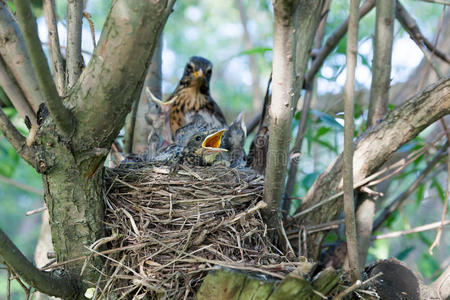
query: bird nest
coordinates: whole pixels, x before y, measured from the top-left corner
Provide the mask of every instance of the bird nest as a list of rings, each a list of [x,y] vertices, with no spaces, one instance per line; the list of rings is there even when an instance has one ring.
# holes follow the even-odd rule
[[[107,253],[106,277],[99,292],[104,295],[112,292],[123,298],[192,299],[207,272],[219,266],[254,271],[281,278],[296,267],[295,263],[290,263],[283,253],[270,243],[267,234],[267,228],[261,218],[260,211],[265,205],[262,199],[264,179],[249,169],[238,170],[226,167],[183,167],[174,175],[168,167],[149,164],[141,165],[136,164],[129,167],[122,167],[106,170],[105,179],[106,201],[106,226],[111,231],[112,247]]]

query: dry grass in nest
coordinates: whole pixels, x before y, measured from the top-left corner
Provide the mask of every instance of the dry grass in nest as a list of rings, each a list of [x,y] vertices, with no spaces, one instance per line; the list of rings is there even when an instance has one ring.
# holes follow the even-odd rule
[[[106,254],[107,260],[96,294],[101,298],[111,293],[128,298],[151,298],[184,299],[193,297],[207,271],[219,266],[255,271],[280,278],[295,269],[295,263],[290,263],[286,257],[268,241],[266,227],[261,218],[259,210],[266,204],[262,201],[264,179],[249,169],[239,170],[223,167],[184,167],[176,174],[169,174],[169,167],[148,165],[136,165],[132,168],[119,168],[107,170],[105,184],[107,210],[106,215],[107,228],[111,231],[111,238],[105,238],[108,242],[112,240],[112,250]]]

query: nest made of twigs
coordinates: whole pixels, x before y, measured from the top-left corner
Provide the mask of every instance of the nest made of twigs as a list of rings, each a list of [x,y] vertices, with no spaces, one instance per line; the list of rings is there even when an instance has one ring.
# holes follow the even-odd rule
[[[270,243],[267,234],[267,230],[259,211],[265,204],[262,200],[264,179],[250,169],[237,170],[225,167],[183,167],[175,174],[171,174],[169,167],[147,164],[126,168],[107,169],[105,174],[106,214],[106,226],[111,231],[112,249],[107,256],[107,264],[100,292],[104,295],[112,293],[125,298],[155,298],[180,299],[193,297],[207,271],[219,266],[256,271],[277,277],[281,277],[295,269],[295,263],[290,263],[283,253]]]

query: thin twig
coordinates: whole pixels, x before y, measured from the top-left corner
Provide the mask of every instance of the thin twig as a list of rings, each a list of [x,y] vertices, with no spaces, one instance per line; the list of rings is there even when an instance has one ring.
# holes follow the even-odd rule
[[[72,113],[64,105],[61,98],[59,96],[48,66],[48,64],[41,46],[41,43],[37,34],[37,28],[36,21],[32,13],[29,0],[16,0],[15,5],[17,15],[28,50],[34,71],[36,74],[40,89],[44,96],[48,108],[54,119],[57,126],[64,134],[68,135],[74,131]]]
[[[11,272],[9,268],[7,268],[7,274],[6,272],[7,279],[6,294],[6,298],[7,300],[11,300]]]
[[[62,96],[64,95],[65,76],[63,64],[63,59],[61,54],[60,45],[57,27],[57,23],[55,13],[55,0],[43,0],[43,9],[48,29],[50,57],[51,59],[51,65],[57,90],[59,95]]]
[[[419,174],[411,185],[403,192],[394,199],[389,205],[385,207],[381,213],[375,221],[372,227],[372,232],[376,231],[392,213],[400,207],[404,202],[420,185],[430,172],[434,170],[436,166],[440,161],[447,153],[447,152],[440,150],[427,165],[425,169]]]
[[[419,150],[410,154],[405,160],[401,160],[363,179],[361,181],[354,185],[354,189],[358,188],[365,185],[371,186],[379,183],[389,178],[398,173],[422,155],[427,149],[429,147],[439,141],[443,136],[441,133],[434,141],[430,143],[426,146]],[[341,191],[337,193],[310,207],[299,212],[292,216],[293,219],[297,218],[306,214],[342,196],[343,192]],[[386,176],[380,179],[374,180],[376,178],[381,175],[386,174],[392,170],[394,170]]]
[[[359,280],[358,280],[352,285],[343,291],[338,294],[334,299],[336,300],[340,300],[344,298],[347,295],[351,293],[357,289],[364,286],[375,279],[379,277],[384,274],[381,272],[379,273],[378,273],[372,277],[362,282]]]
[[[444,5],[449,6],[450,6],[450,1],[442,0],[420,0],[422,1],[431,3]]]
[[[450,57],[435,47],[434,47],[433,43],[428,40],[422,33],[416,22],[413,17],[412,17],[401,3],[400,1],[397,1],[396,10],[396,17],[401,24],[404,29],[409,33],[411,37],[416,43],[425,45],[428,50],[431,51],[438,57],[442,60],[450,64]]]
[[[11,179],[5,176],[1,175],[0,176],[0,181],[5,183],[11,186],[13,186],[19,189],[23,190],[27,192],[33,193],[37,195],[42,196],[44,195],[42,190],[34,188],[34,187],[28,185]]]
[[[29,211],[27,211],[25,215],[28,216],[34,215],[35,214],[40,213],[48,209],[47,208],[46,206],[33,210]]]
[[[21,157],[32,166],[36,168],[35,155],[34,151],[30,148],[26,146],[26,140],[10,121],[1,108],[0,111],[0,131],[6,138]]]
[[[84,16],[87,20],[89,24],[93,45],[94,49],[96,46],[95,31],[94,24],[92,20],[92,17],[90,13],[84,12],[83,13],[83,18]]]
[[[401,231],[397,231],[379,235],[377,236],[372,237],[372,240],[376,240],[389,238],[393,238],[405,235],[426,231],[441,227],[442,226],[446,226],[450,224],[450,220],[443,221],[445,222],[440,221],[420,226],[410,229]]]

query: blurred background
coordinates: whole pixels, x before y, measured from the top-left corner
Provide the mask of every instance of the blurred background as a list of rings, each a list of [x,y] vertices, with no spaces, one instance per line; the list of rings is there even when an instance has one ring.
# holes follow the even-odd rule
[[[247,122],[260,113],[271,70],[272,50],[272,1],[262,0],[251,1],[239,0],[227,1],[183,0],[177,2],[164,30],[162,60],[163,84],[163,99],[167,97],[175,88],[189,57],[194,55],[206,57],[213,62],[214,68],[211,86],[213,96],[231,122],[239,112],[243,112]],[[345,38],[327,59],[318,77],[301,157],[294,196],[298,198],[296,206],[317,177],[343,149],[342,92],[345,79]],[[33,259],[42,217],[39,213],[26,217],[26,212],[43,207],[41,176],[20,159],[4,137],[0,135],[0,226],[24,253],[28,258]],[[450,233],[444,230],[440,247],[434,251],[434,256],[427,253],[434,238],[435,230],[389,239],[376,240],[370,249],[370,261],[394,256],[405,261],[429,282],[436,278],[450,262]],[[440,220],[445,195],[446,169],[438,165],[401,208],[388,220],[387,225],[378,233],[408,229]],[[423,74],[418,74],[423,58],[421,51],[396,21],[394,32],[395,37],[392,64],[392,93],[391,109],[407,100],[404,91],[409,88],[407,84]],[[375,9],[360,21],[358,64],[356,75],[357,98],[355,105],[356,136],[365,130],[363,123],[367,116],[368,91],[371,81],[372,48],[375,20]],[[442,30],[440,39],[450,40],[450,32],[444,28],[441,22],[445,13],[442,5],[421,1],[404,0],[403,4],[415,18],[425,36],[434,42],[438,31]],[[384,192],[384,205],[397,196],[410,185],[431,159],[432,155],[425,154],[392,179]],[[111,0],[87,0],[85,11],[91,14],[97,41],[108,12]],[[348,15],[348,0],[332,0],[325,32],[325,39],[337,28]],[[400,149],[398,155],[419,149],[437,133],[432,126],[415,139]],[[60,41],[63,47],[66,42],[66,1],[56,0]],[[27,131],[22,119],[18,117],[0,87],[1,105],[17,126],[25,135]],[[46,52],[47,31],[40,1],[32,0],[35,14],[38,18],[39,33]],[[83,19],[83,40],[84,58],[87,64],[93,51],[93,44],[88,22]],[[6,288],[6,270],[0,270],[0,299],[4,299]],[[11,299],[23,299],[24,293],[14,280]],[[297,133],[298,112],[292,126],[292,134]],[[441,50],[449,54],[450,43],[442,43]],[[336,239],[336,234],[330,234],[326,243],[333,243]],[[409,95],[415,94],[417,90],[410,90]]]

